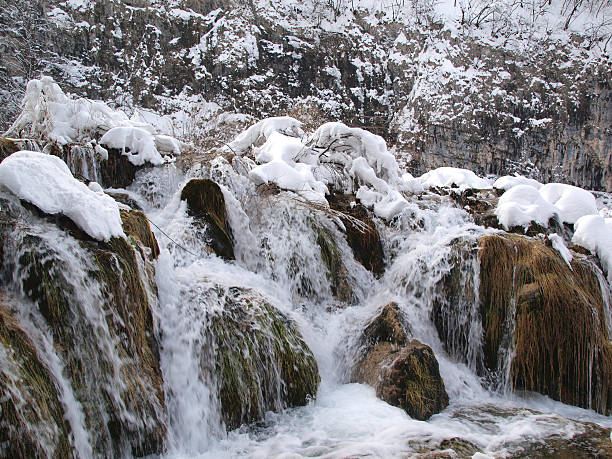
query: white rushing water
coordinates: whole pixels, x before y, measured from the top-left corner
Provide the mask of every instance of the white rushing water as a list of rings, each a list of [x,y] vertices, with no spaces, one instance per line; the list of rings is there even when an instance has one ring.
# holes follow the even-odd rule
[[[459,437],[487,452],[509,455],[508,445],[534,442],[551,436],[570,437],[582,428],[566,418],[589,420],[612,428],[612,419],[536,395],[517,396],[506,392],[491,392],[474,372],[483,359],[480,343],[482,332],[475,297],[465,303],[465,314],[453,325],[465,335],[464,359],[446,353],[430,316],[440,279],[451,270],[452,241],[473,242],[488,230],[476,226],[466,212],[440,197],[411,203],[391,225],[378,224],[387,259],[385,276],[378,280],[353,259],[352,252],[340,234],[335,216],[295,201],[295,195],[258,196],[249,180],[222,161],[216,161],[211,168],[194,168],[183,179],[173,164],[147,172],[128,191],[137,198],[159,230],[155,230],[162,252],[156,269],[160,299],[161,355],[169,417],[169,457],[264,457],[407,457],[420,449],[440,449],[442,441]],[[194,302],[184,293],[197,284],[204,290],[207,284],[249,287],[264,294],[273,304],[296,321],[319,366],[321,382],[317,398],[306,406],[268,414],[264,421],[227,433],[222,428],[212,379],[201,376],[201,328],[207,325],[196,308],[216,308],[215,302]],[[449,408],[425,422],[412,419],[402,410],[377,399],[373,389],[364,385],[347,383],[347,372],[353,358],[356,337],[377,310],[395,300],[409,321],[413,336],[434,349],[450,399]],[[222,185],[236,242],[236,261],[226,262],[207,252],[201,233],[178,195],[189,177],[212,177]],[[354,295],[351,306],[341,308],[332,296],[313,227],[323,228],[334,236]],[[462,279],[477,293],[478,265],[474,258],[464,261],[473,274]]]

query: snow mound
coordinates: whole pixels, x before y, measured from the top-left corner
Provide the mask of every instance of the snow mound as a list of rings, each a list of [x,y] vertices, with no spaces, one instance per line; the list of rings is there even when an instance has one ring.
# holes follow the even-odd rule
[[[87,143],[95,140],[100,136],[107,141],[106,145],[124,151],[130,149],[129,160],[136,165],[142,165],[146,160],[154,164],[160,164],[164,162],[159,150],[176,155],[180,154],[180,143],[172,137],[163,135],[155,135],[155,129],[149,124],[129,119],[127,115],[121,111],[112,109],[103,102],[79,98],[74,99],[65,94],[56,82],[51,77],[45,76],[40,79],[33,79],[27,85],[21,114],[5,134],[5,136],[40,138],[45,138],[63,145],[70,143]],[[123,138],[124,144],[118,141]]]
[[[237,137],[230,145],[237,149],[244,147],[243,153],[252,147],[258,165],[249,172],[249,178],[257,185],[273,182],[283,189],[296,192],[306,199],[327,206],[326,196],[330,182],[341,192],[355,192],[354,183],[358,186],[357,197],[367,206],[371,207],[380,218],[391,219],[409,204],[400,192],[415,188],[410,177],[402,175],[394,155],[388,151],[385,141],[380,137],[362,129],[351,128],[341,123],[327,123],[318,128],[309,138],[305,145],[300,138],[287,134],[301,132],[297,120],[287,117],[262,120],[249,128]],[[253,147],[262,138],[266,139],[261,147]],[[334,181],[341,175],[340,185]]]
[[[531,186],[537,189],[541,189],[542,184],[536,180],[525,177],[518,174],[513,175],[515,176],[504,176],[497,179],[493,184],[494,188],[507,191],[515,186],[520,185],[526,185]]]
[[[547,228],[550,219],[554,216],[559,216],[560,212],[558,208],[543,198],[539,191],[534,187],[527,185],[517,185],[506,191],[500,198],[495,213],[501,225],[507,230],[513,227],[519,226],[527,228],[533,221]]]
[[[107,241],[113,237],[124,237],[121,218],[118,206],[115,200],[101,192],[94,191],[73,177],[67,165],[58,157],[38,152],[26,151],[19,151],[6,158],[0,165],[0,183],[21,199],[28,201],[47,214],[56,214],[60,213],[68,217],[80,228],[93,238],[98,240]]]
[[[165,162],[155,146],[155,138],[151,133],[144,129],[136,127],[116,127],[109,130],[100,140],[101,144],[111,148],[122,150],[122,154],[128,156],[129,161],[133,164],[138,166],[142,165],[147,161],[154,165],[159,165]]]
[[[575,231],[572,240],[573,243],[584,247],[597,254],[602,265],[608,276],[608,280],[612,282],[612,219],[603,217],[599,215],[587,215],[580,218],[575,222],[574,227]]]
[[[491,185],[490,181],[479,177],[472,171],[465,169],[446,167],[440,167],[440,168],[430,171],[422,175],[419,179],[424,188],[441,187],[448,187],[455,186],[462,190],[470,188],[477,189],[490,189]]]
[[[539,191],[543,198],[557,207],[560,211],[561,221],[573,224],[581,217],[587,215],[598,214],[596,200],[592,193],[586,190],[570,185],[558,183],[550,183],[542,186]]]
[[[252,146],[263,139],[267,140],[274,132],[278,132],[295,137],[300,137],[304,134],[301,128],[302,123],[294,118],[286,116],[284,117],[273,117],[264,119],[251,126],[236,137],[228,146],[231,151],[237,154],[241,154],[245,152]]]

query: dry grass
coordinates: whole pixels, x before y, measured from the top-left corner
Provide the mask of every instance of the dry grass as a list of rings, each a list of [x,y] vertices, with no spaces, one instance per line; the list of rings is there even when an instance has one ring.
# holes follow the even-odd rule
[[[493,370],[498,369],[498,352],[507,319],[515,319],[514,336],[515,354],[511,367],[511,381],[514,388],[540,392],[567,403],[592,408],[601,413],[609,413],[612,405],[609,392],[612,388],[612,346],[607,336],[604,305],[598,277],[591,262],[584,257],[576,256],[570,269],[557,253],[540,241],[512,235],[483,237],[480,244],[481,276],[480,294],[485,343],[485,356],[487,367]],[[514,311],[514,318],[506,317]]]

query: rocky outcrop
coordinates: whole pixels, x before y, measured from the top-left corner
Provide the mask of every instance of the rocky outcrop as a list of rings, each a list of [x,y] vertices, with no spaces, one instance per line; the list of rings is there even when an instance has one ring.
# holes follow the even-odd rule
[[[2,198],[2,215],[1,222],[3,263],[2,286],[18,295],[23,295],[35,305],[34,320],[44,322],[77,402],[82,407],[86,429],[94,454],[133,455],[160,454],[164,449],[166,426],[165,402],[153,314],[156,303],[154,269],[150,261],[157,254],[153,236],[143,215],[135,212],[123,212],[124,230],[129,239],[115,237],[108,242],[93,241],[66,219],[44,216],[31,207],[25,209],[15,198]],[[64,429],[63,420],[56,428],[53,423],[45,425],[51,429]]]
[[[438,363],[431,348],[414,339],[408,340],[407,334],[408,328],[396,304],[390,303],[366,327],[361,337],[362,355],[355,367],[351,379],[355,382],[360,382],[368,384],[375,388],[378,397],[390,404],[404,409],[411,417],[424,421],[447,407],[449,401],[442,378],[439,373]]]
[[[214,364],[222,416],[227,429],[234,429],[243,424],[262,419],[266,411],[279,411],[285,408],[304,405],[316,395],[320,379],[316,360],[305,343],[295,324],[258,294],[250,290],[238,288],[232,288],[219,294],[224,294],[224,310],[212,315],[208,332],[214,348]]]
[[[458,241],[453,245],[450,273],[441,280],[441,296],[434,302],[433,317],[439,334],[450,354],[470,364],[493,387],[540,392],[562,402],[592,409],[605,414],[612,410],[612,346],[608,338],[608,326],[602,286],[608,286],[595,258],[572,249],[571,268],[557,251],[540,239],[507,234],[482,237],[476,246],[468,241]],[[482,348],[474,349],[475,333],[482,334]],[[479,279],[471,278],[464,273],[479,273]],[[478,271],[472,265],[479,262]]]
[[[207,235],[210,240],[210,244],[215,253],[219,256],[230,260],[235,258],[232,237],[232,230],[228,220],[224,196],[218,184],[208,179],[192,179],[186,184],[181,193],[181,199],[187,202],[190,214],[197,218],[202,219],[208,226],[207,231]]]

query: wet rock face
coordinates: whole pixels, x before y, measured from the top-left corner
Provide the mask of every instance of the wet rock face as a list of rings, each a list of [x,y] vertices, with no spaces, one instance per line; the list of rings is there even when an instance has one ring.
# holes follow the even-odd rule
[[[65,368],[64,373],[84,414],[85,426],[94,454],[131,455],[141,456],[161,453],[164,449],[166,430],[165,400],[152,309],[155,305],[154,267],[150,262],[155,255],[156,244],[147,222],[139,213],[123,212],[124,230],[129,239],[114,238],[107,242],[93,241],[64,220],[57,220],[24,208],[13,197],[2,201],[3,270],[2,286],[34,302],[35,313],[48,329],[57,353]],[[46,419],[46,428],[55,429],[53,419]],[[58,433],[64,428],[63,422],[57,425]],[[30,358],[17,353],[18,358]]]
[[[448,406],[449,401],[442,378],[439,373],[438,363],[431,348],[414,339],[408,341],[407,334],[409,330],[396,304],[392,303],[383,308],[380,314],[371,321],[365,329],[361,338],[365,351],[353,370],[352,381],[368,384],[375,388],[378,397],[390,404],[404,409],[411,417],[421,420],[429,419],[433,414],[438,413]]]
[[[247,289],[231,288],[225,293],[224,310],[211,318],[210,337],[215,348],[215,370],[222,417],[228,430],[237,428],[242,424],[262,419],[266,411],[279,411],[285,408],[304,405],[316,395],[320,379],[316,360],[304,341],[295,324],[258,294]]]
[[[367,210],[362,204],[356,204],[354,195],[344,195],[331,192],[327,197],[330,207],[334,210],[347,216],[341,219],[346,229],[347,242],[353,251],[356,260],[360,263],[367,269],[377,276],[383,275],[384,269],[384,255],[378,231]]]
[[[202,218],[208,225],[207,235],[210,239],[211,247],[218,256],[231,260],[235,259],[232,238],[232,231],[227,217],[227,213],[224,196],[218,184],[208,179],[192,179],[186,184],[181,193],[181,199],[186,201],[189,207],[189,213],[195,217]]]

